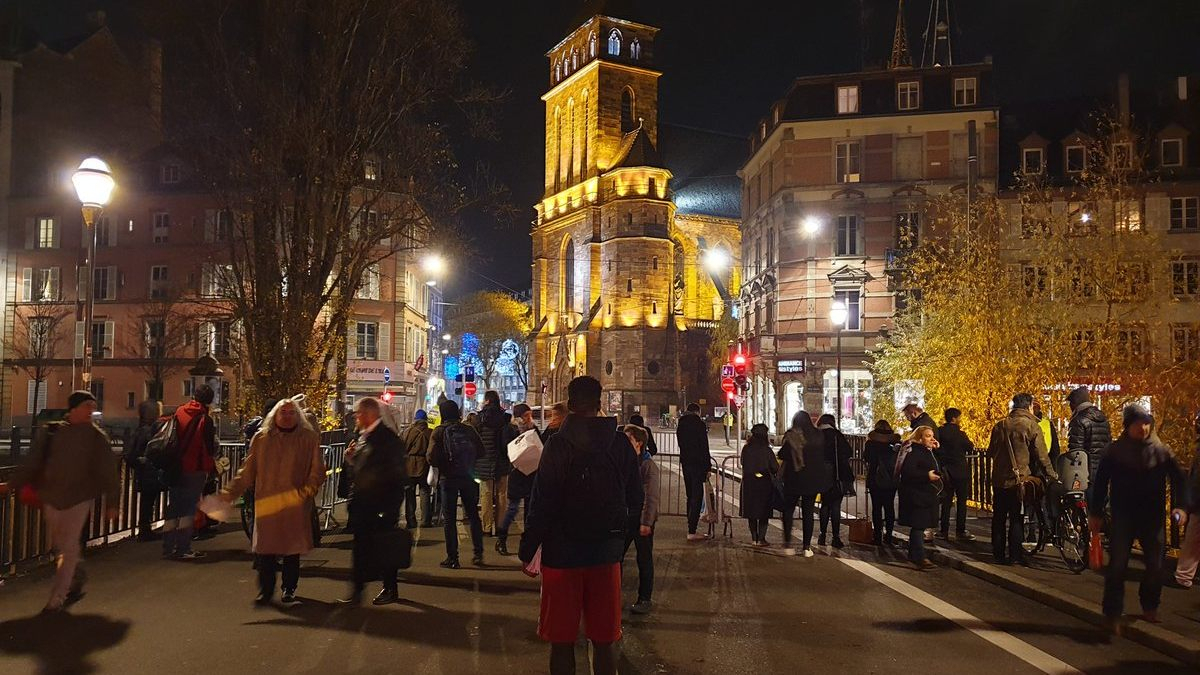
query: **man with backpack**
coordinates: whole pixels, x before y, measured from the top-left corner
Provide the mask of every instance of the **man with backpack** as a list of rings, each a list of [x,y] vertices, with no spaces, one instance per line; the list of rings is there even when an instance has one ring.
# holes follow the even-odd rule
[[[209,413],[209,407],[214,399],[214,391],[210,386],[203,384],[195,388],[192,400],[175,411],[172,424],[168,423],[163,433],[173,434],[173,439],[167,439],[160,464],[164,464],[164,475],[168,477],[169,498],[163,529],[163,558],[188,560],[204,557],[203,553],[192,550],[191,543],[197,507],[209,475],[214,472],[217,442],[215,425]]]
[[[620,562],[624,552],[626,530],[630,513],[640,513],[644,497],[637,457],[627,437],[618,431],[615,418],[599,417],[602,389],[597,379],[581,375],[568,384],[568,415],[559,432],[547,440],[532,491],[527,529],[522,538],[518,558],[528,566],[540,549],[542,583],[539,636],[551,643],[550,672],[555,675],[575,672],[574,647],[582,617],[593,651],[593,673],[614,674],[616,670],[612,644],[621,638]]]
[[[474,553],[473,562],[477,566],[483,564],[483,533],[479,513],[479,486],[474,473],[477,459],[484,450],[483,443],[475,429],[461,422],[461,412],[457,403],[451,400],[445,400],[438,405],[442,423],[432,433],[428,462],[439,471],[445,542],[448,557],[439,564],[442,568],[460,569],[458,549],[457,520],[457,506],[460,499],[469,522]]]
[[[949,408],[945,410],[945,423],[938,431],[939,447],[934,453],[937,458],[942,471],[943,481],[943,491],[941,495],[941,508],[939,537],[947,540],[949,536],[950,513],[953,502],[957,502],[956,523],[956,539],[962,541],[973,541],[976,537],[966,529],[966,523],[971,480],[968,455],[975,451],[973,444],[959,425],[961,411],[956,408]]]

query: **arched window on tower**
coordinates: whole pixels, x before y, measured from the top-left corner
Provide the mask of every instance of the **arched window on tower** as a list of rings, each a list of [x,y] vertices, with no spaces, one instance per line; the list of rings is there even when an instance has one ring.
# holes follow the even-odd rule
[[[561,118],[560,109],[556,107],[554,111],[552,135],[554,156],[554,190],[556,193],[560,190],[561,182],[561,153],[562,149],[561,130]]]
[[[610,33],[608,39],[608,53],[611,55],[620,55],[621,49],[621,34],[615,27]]]
[[[621,128],[621,133],[627,133],[635,128],[636,112],[633,92],[628,86],[622,91],[620,112]]]
[[[558,60],[555,64],[555,82],[562,80],[562,61]]]
[[[561,312],[569,314],[575,312],[575,291],[574,287],[575,279],[575,266],[573,241],[569,237],[564,243],[561,258],[562,262],[560,308]]]
[[[595,32],[591,32],[588,39],[589,49],[589,56],[593,58],[597,55],[597,37]]]
[[[573,48],[571,54],[571,67],[572,71],[577,70],[578,68],[578,50]]]
[[[589,171],[588,158],[588,150],[589,98],[587,89],[582,92],[583,102],[583,109],[581,119],[581,140],[582,148],[581,153],[580,174],[581,178],[586,179]]]
[[[575,132],[575,106],[573,98],[568,100],[568,123],[567,166],[567,185],[574,184]]]
[[[639,40],[635,37],[630,44],[630,57],[635,60],[640,59],[641,48]]]

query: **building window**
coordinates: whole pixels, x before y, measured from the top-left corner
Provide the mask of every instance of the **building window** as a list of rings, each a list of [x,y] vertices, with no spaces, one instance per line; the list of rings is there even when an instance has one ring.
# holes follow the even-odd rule
[[[356,294],[356,298],[364,300],[380,300],[381,286],[381,274],[378,262],[370,265],[363,271],[361,284]]]
[[[98,267],[94,269],[93,284],[93,300],[109,300],[114,299],[115,293],[115,268],[109,267]]]
[[[58,228],[56,220],[52,217],[38,217],[36,220],[36,229],[35,248],[44,249],[55,248],[58,240]]]
[[[144,357],[151,359],[162,359],[166,357],[166,321],[159,319],[147,320],[144,327],[145,347]]]
[[[1067,236],[1095,236],[1098,231],[1096,218],[1092,215],[1096,212],[1094,204],[1081,202],[1070,202],[1066,203],[1068,222]]]
[[[161,168],[160,178],[162,184],[177,184],[180,179],[180,168],[178,164],[164,164]]]
[[[356,338],[355,353],[357,359],[366,360],[376,360],[378,357],[378,345],[377,341],[378,329],[378,324],[373,322],[361,322],[356,322]]]
[[[621,47],[621,37],[620,33],[617,29],[613,29],[610,33],[608,39],[608,53],[611,55],[620,55]]]
[[[897,84],[897,108],[902,111],[915,110],[920,107],[920,97],[919,82],[915,81],[901,82]]]
[[[114,322],[110,321],[93,321],[91,328],[91,344],[94,360],[98,360],[112,357],[113,343]]]
[[[1174,298],[1185,299],[1196,298],[1200,293],[1200,261],[1175,261],[1171,263],[1172,269],[1172,294]]]
[[[168,281],[168,268],[164,265],[156,265],[151,267],[150,288],[150,297],[153,299],[162,299],[167,297]]]
[[[856,183],[861,181],[861,145],[859,141],[846,141],[836,143],[835,162],[835,180],[839,183]]]
[[[1148,271],[1145,265],[1140,263],[1118,263],[1116,271],[1116,278],[1114,284],[1114,297],[1124,301],[1131,301],[1144,297],[1150,282]]]
[[[1048,294],[1050,285],[1048,272],[1046,268],[1042,266],[1032,265],[1022,265],[1022,283],[1026,297],[1032,299],[1045,298]]]
[[[1114,169],[1128,169],[1132,168],[1133,158],[1133,153],[1132,144],[1128,142],[1117,142],[1112,145],[1112,155],[1111,159]]]
[[[859,88],[856,84],[849,86],[839,86],[837,89],[837,110],[838,114],[853,114],[859,112]]]
[[[1022,172],[1025,174],[1041,174],[1044,170],[1044,151],[1040,148],[1026,148],[1022,150]]]
[[[233,278],[233,270],[232,265],[224,264],[206,264],[202,268],[200,293],[205,297],[221,297],[225,295],[227,289]],[[286,296],[286,277],[281,282],[283,295]]]
[[[153,214],[153,243],[168,243],[169,239],[170,219],[170,215],[165,212],[157,212]]]
[[[955,78],[954,83],[954,106],[971,106],[976,104],[977,100],[977,79],[972,76],[967,78]]]
[[[368,181],[377,181],[379,178],[379,164],[377,160],[371,159],[364,160],[364,179]]]
[[[50,268],[22,268],[21,273],[21,285],[19,299],[24,302],[39,302],[56,301],[60,299],[60,267]]]
[[[1117,342],[1116,347],[1116,356],[1118,361],[1125,363],[1139,363],[1144,362],[1146,355],[1145,347],[1146,342],[1144,329],[1133,327],[1120,329],[1116,333]]]
[[[630,54],[631,58],[636,60],[640,59],[641,51],[641,47],[640,42],[636,37],[630,42]]]
[[[105,216],[98,219],[95,224],[95,238],[97,247],[107,247],[111,246],[112,239],[111,234],[111,219]]]
[[[859,225],[857,215],[841,215],[837,216],[835,256],[854,256],[859,255]]]
[[[208,353],[219,358],[228,357],[231,351],[232,324],[228,321],[208,321],[201,324],[200,331],[200,354]]]
[[[915,211],[900,212],[896,216],[896,244],[898,249],[908,250],[916,248],[919,242],[919,213]]]
[[[1176,325],[1172,327],[1172,359],[1176,362],[1191,362],[1200,361],[1200,325],[1192,324]]]
[[[654,270],[658,270],[659,261],[659,257],[655,255],[652,259],[652,269]]]
[[[1078,145],[1074,145],[1065,147],[1065,159],[1066,171],[1072,173],[1076,173],[1084,171],[1087,166],[1087,154],[1084,146]]]
[[[1200,197],[1182,197],[1170,199],[1170,231],[1195,231],[1200,230],[1200,220],[1198,220],[1198,206],[1200,206]]]
[[[1090,266],[1085,263],[1074,263],[1069,268],[1069,280],[1072,297],[1083,300],[1094,298],[1097,292],[1097,286],[1091,272]]]
[[[1178,167],[1183,165],[1183,143],[1182,139],[1175,138],[1173,139],[1162,139],[1160,142],[1160,162],[1162,167]]]
[[[1114,203],[1115,224],[1118,231],[1123,232],[1139,232],[1142,228],[1142,223],[1141,204],[1139,200],[1119,200]]]
[[[846,330],[861,330],[861,325],[860,290],[837,290],[834,294],[834,301],[839,301],[843,303],[847,310],[847,317],[844,328]]]
[[[775,241],[774,230],[773,228],[769,228],[766,233],[766,263],[768,267],[774,265],[776,261],[775,252]]]
[[[597,52],[597,37],[594,31],[589,34],[588,42],[589,46],[589,53],[590,57],[595,57]]]
[[[620,113],[621,129],[622,133],[627,133],[635,128],[636,111],[633,91],[628,86],[622,91]]]

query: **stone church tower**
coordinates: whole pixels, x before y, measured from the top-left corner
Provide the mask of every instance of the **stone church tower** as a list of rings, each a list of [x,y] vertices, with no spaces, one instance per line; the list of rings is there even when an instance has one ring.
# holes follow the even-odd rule
[[[550,89],[545,95],[545,153],[544,198],[536,205],[537,218],[533,232],[533,309],[536,322],[531,362],[531,400],[537,401],[540,384],[546,383],[546,402],[565,399],[566,385],[573,376],[588,374],[598,378],[606,389],[605,412],[624,417],[639,411],[649,420],[682,404],[687,382],[680,369],[698,365],[684,355],[684,330],[708,328],[729,309],[727,288],[736,288],[736,258],[740,249],[736,220],[697,216],[685,223],[680,220],[673,189],[674,175],[658,151],[657,84],[661,74],[654,66],[656,28],[595,13],[550,51]],[[700,261],[712,247],[731,263],[728,269],[710,277]],[[704,396],[693,388],[690,399]]]

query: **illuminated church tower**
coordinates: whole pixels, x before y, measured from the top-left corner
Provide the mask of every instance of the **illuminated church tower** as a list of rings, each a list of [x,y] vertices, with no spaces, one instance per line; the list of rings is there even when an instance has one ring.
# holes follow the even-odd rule
[[[661,73],[654,68],[654,43],[658,28],[595,13],[549,52],[549,90],[545,95],[545,187],[533,232],[533,306],[535,323],[530,379],[533,401],[544,381],[547,402],[564,399],[566,385],[573,376],[588,374],[598,378],[606,389],[605,411],[626,417],[636,411],[651,419],[682,403],[681,356],[690,319],[718,319],[727,307],[716,287],[730,278],[705,280],[697,263],[707,240],[679,225],[671,187],[673,176],[658,151],[657,84]],[[731,261],[739,249],[736,220],[721,225],[720,244]]]

